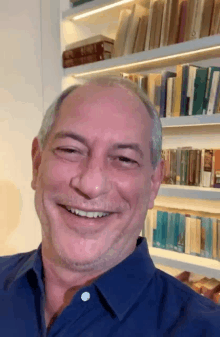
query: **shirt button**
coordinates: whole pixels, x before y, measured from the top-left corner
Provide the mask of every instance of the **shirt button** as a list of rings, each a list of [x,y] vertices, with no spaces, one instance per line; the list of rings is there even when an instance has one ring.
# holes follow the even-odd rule
[[[82,293],[81,298],[83,302],[84,300],[84,302],[89,300],[90,298],[90,293],[89,292],[86,292]]]

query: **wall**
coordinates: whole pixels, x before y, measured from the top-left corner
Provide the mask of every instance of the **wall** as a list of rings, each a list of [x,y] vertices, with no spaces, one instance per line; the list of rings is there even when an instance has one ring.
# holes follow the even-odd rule
[[[1,73],[0,84],[0,256],[35,249],[40,242],[41,238],[40,225],[34,209],[34,193],[31,188],[31,145],[33,137],[37,134],[45,110],[61,90],[61,75],[59,39],[59,0],[49,0],[37,0],[21,0],[17,2],[9,0],[0,2],[0,38],[1,42],[0,65]]]

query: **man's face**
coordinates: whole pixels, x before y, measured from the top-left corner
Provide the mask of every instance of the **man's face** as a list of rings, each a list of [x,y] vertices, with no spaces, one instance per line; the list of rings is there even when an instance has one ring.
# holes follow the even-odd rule
[[[42,243],[52,255],[60,258],[69,266],[92,269],[107,268],[108,262],[114,264],[130,254],[135,248],[137,238],[143,226],[148,208],[152,208],[161,180],[161,163],[155,171],[151,167],[150,154],[151,121],[143,104],[138,97],[126,90],[118,87],[112,88],[103,88],[96,86],[88,85],[77,89],[65,99],[61,106],[60,113],[48,139],[45,149],[41,152],[36,137],[33,143],[32,153],[33,161],[33,175],[32,188],[36,190],[35,199],[36,209],[42,225],[43,239]],[[79,213],[80,210],[88,213]]]

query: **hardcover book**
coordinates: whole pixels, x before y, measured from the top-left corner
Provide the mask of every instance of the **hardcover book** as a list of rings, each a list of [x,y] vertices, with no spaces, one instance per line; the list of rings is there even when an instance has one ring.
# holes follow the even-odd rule
[[[177,242],[177,251],[183,253],[185,250],[185,215],[183,214],[179,214],[179,232]]]
[[[118,57],[123,55],[124,51],[125,42],[127,37],[129,20],[132,12],[131,11],[130,9],[124,9],[120,11],[118,25],[117,29],[116,34],[114,45],[114,50],[112,56],[114,57]]]
[[[105,41],[106,42],[100,42],[102,41],[95,43],[80,47],[64,51],[62,56],[63,58],[63,60],[70,59],[79,58],[87,55],[96,54],[101,54],[104,52],[108,52],[112,53],[113,49],[113,44]]]
[[[78,58],[66,60],[63,60],[63,68],[67,68],[72,67],[89,63],[97,62],[98,61],[105,60],[111,58],[111,53],[105,52],[101,53],[103,54],[94,54],[85,56]]]
[[[194,95],[193,100],[192,115],[201,115],[203,114],[203,110],[205,94],[206,89],[207,75],[208,71],[207,68],[197,68],[196,71],[195,79],[194,84]]]
[[[175,77],[176,77],[176,73],[168,71],[162,71],[161,84],[161,91],[160,108],[160,117],[166,117],[166,113],[167,99],[167,84],[168,78]]]
[[[65,49],[68,50],[69,50],[80,47],[86,46],[90,44],[93,44],[99,42],[108,42],[113,44],[114,43],[114,39],[112,39],[106,36],[100,34],[98,35],[92,36],[86,39],[81,40],[67,45]]]

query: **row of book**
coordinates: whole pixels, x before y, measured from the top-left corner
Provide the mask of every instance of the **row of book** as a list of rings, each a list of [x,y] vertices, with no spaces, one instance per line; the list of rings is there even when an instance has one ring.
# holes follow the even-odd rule
[[[210,299],[217,304],[220,304],[220,281],[214,278],[210,279],[201,275],[197,275],[193,273],[191,273],[187,271],[184,271],[181,273],[174,277],[179,280],[201,295]]]
[[[131,9],[127,8],[120,11],[118,26],[115,39],[115,44],[113,57],[117,57],[138,52],[145,51],[182,42],[196,39],[220,33],[220,24],[219,20],[220,4],[220,0],[151,0],[149,6],[149,0],[144,0],[141,4],[135,4]]]
[[[220,188],[220,149],[194,149],[190,147],[162,150],[162,157],[164,161],[164,174],[162,183],[165,184],[194,186],[207,187]]]
[[[152,73],[145,75],[121,73],[122,77],[127,78],[136,83],[146,92],[149,98],[155,106],[160,117],[174,117],[196,115],[210,115],[220,113],[220,67],[211,66],[209,67],[202,67],[189,64],[176,65],[176,71],[174,72],[164,70],[160,73]]]
[[[66,50],[63,52],[62,57],[63,68],[67,68],[76,66],[88,63],[91,63],[111,58],[113,50],[114,44],[114,40],[108,37],[104,36],[100,34],[74,43],[70,44],[66,46]]]
[[[204,257],[217,260],[220,260],[220,219],[203,217],[186,214],[175,213],[171,212],[155,210],[151,210],[147,218],[147,232],[145,235],[153,247],[175,251],[192,255]]]

